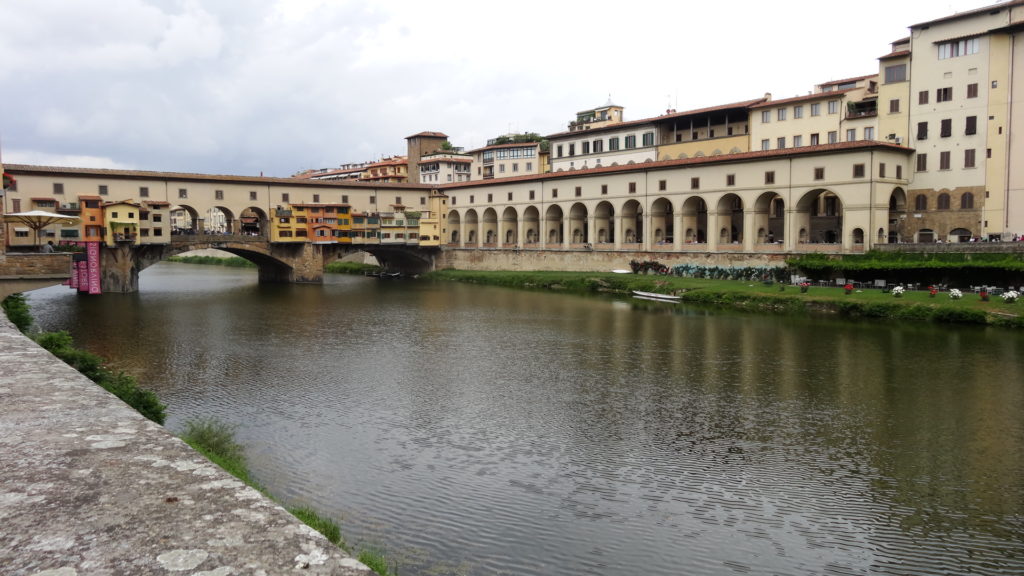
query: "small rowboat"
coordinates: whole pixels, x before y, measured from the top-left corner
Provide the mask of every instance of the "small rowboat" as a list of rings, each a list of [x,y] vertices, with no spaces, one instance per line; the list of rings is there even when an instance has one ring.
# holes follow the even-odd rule
[[[668,294],[654,293],[633,290],[632,293],[634,298],[656,301],[676,303],[680,302],[680,296]]]

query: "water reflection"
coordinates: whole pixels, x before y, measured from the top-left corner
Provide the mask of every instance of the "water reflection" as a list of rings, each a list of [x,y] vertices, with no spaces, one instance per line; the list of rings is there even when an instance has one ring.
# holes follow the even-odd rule
[[[514,574],[722,574],[1024,573],[1024,381],[1019,360],[1023,336],[1001,330],[842,322],[831,318],[780,318],[719,314],[681,307],[447,284],[381,282],[334,276],[323,286],[259,286],[253,272],[160,264],[143,273],[139,295],[81,298],[58,289],[37,292],[29,299],[42,326],[71,329],[77,339],[150,385],[170,404],[169,428],[193,415],[212,415],[237,424],[259,481],[288,502],[308,504],[340,520],[350,541],[382,544],[405,561],[405,573]]]

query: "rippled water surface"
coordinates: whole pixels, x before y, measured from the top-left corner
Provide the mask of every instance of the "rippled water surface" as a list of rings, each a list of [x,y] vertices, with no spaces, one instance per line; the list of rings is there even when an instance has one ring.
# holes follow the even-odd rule
[[[474,286],[331,276],[323,286],[259,286],[254,272],[164,263],[142,273],[140,294],[79,297],[62,287],[33,292],[29,301],[42,328],[71,330],[79,343],[135,375],[169,404],[168,428],[178,429],[184,419],[208,415],[236,424],[257,480],[290,505],[306,504],[339,521],[349,544],[382,548],[401,564],[400,574],[562,575],[791,574],[1023,574],[1024,563],[1024,335],[995,329],[847,323],[833,319],[739,316],[661,305]]]

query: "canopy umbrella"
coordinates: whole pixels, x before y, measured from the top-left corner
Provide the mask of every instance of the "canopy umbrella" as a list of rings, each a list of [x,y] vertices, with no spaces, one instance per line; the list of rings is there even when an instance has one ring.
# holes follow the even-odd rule
[[[38,234],[39,230],[47,226],[56,224],[67,225],[72,225],[78,222],[80,218],[76,216],[71,216],[36,210],[33,211],[5,214],[3,216],[4,221],[10,223],[18,223],[23,224],[33,230],[34,234],[34,244],[39,245]]]

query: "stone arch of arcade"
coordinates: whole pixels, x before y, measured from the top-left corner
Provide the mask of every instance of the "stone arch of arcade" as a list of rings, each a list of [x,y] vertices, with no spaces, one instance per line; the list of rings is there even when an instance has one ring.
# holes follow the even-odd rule
[[[187,203],[179,203],[171,207],[171,218],[172,234],[197,234],[218,233],[230,235],[267,236],[270,229],[269,217],[266,211],[256,206],[247,206],[236,211],[226,205],[220,204],[213,205],[201,212],[194,205]]]
[[[814,187],[801,190],[752,189],[743,191],[700,194],[664,194],[648,198],[578,199],[540,203],[500,204],[484,207],[449,208],[446,246],[466,248],[514,248],[521,247],[562,249],[592,246],[596,249],[710,251],[814,251],[835,252],[862,249],[869,244],[890,242],[899,237],[899,215],[906,212],[906,193],[899,187],[892,188],[890,204],[866,205],[851,214],[843,196],[850,190]]]

